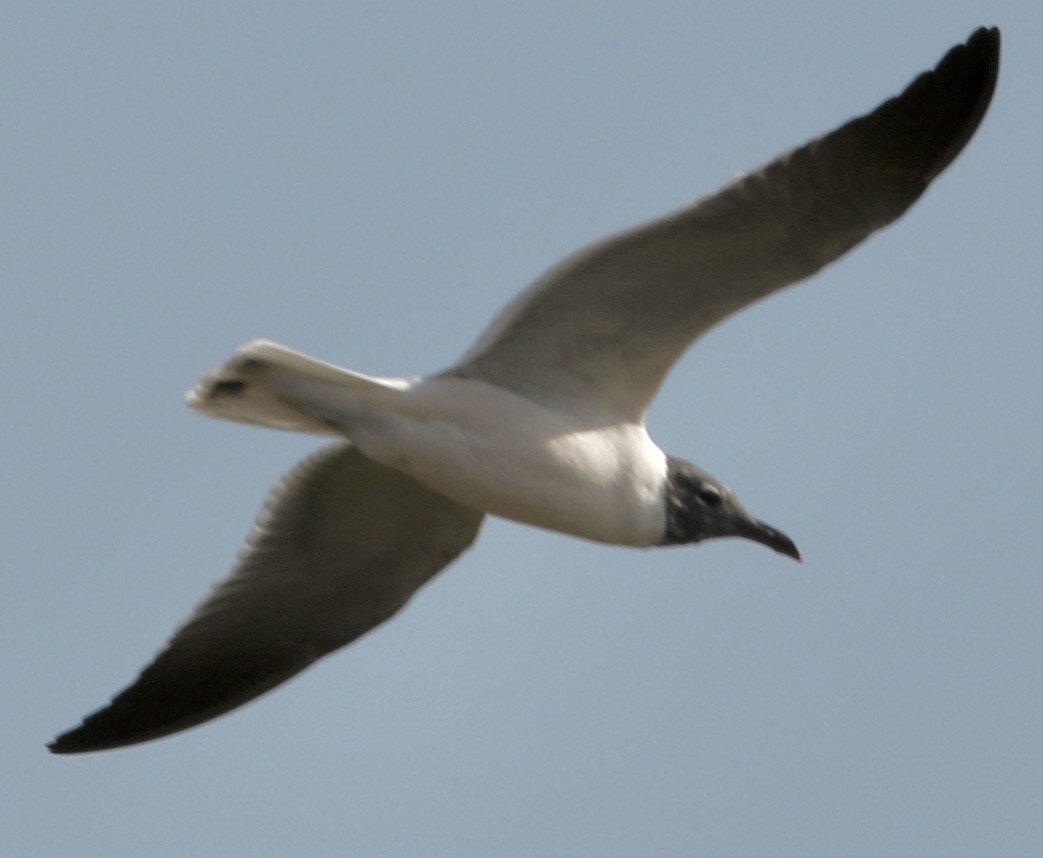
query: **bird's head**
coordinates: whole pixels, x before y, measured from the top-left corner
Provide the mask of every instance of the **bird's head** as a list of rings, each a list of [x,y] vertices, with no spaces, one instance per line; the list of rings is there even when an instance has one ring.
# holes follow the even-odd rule
[[[738,500],[730,489],[698,467],[680,459],[669,457],[666,490],[666,530],[662,544],[679,544],[697,542],[710,538],[734,536],[753,540],[799,561],[801,555],[792,540],[780,531],[753,517]]]

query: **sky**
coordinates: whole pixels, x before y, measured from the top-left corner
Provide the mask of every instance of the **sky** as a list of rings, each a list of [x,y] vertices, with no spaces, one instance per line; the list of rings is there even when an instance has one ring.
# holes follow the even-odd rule
[[[3,428],[0,607],[0,852],[6,855],[307,856],[1017,856],[1040,852],[1043,341],[1041,315],[1043,11],[1035,0],[881,0],[875,3],[472,3],[11,3],[0,10],[0,261]],[[514,294],[574,248],[685,205],[777,154],[876,106],[983,23],[1003,28],[1003,57],[995,102],[971,145],[902,220],[814,279],[751,308],[713,331],[675,367],[648,417],[654,439],[730,484],[753,512],[795,538],[803,565],[737,539],[665,550],[614,549],[490,518],[477,544],[390,622],[273,693],[213,723],[149,745],[74,758],[52,757],[43,745],[126,685],[232,561],[268,488],[317,440],[206,419],[183,406],[183,392],[242,343],[263,336],[364,373],[413,376],[449,366]]]

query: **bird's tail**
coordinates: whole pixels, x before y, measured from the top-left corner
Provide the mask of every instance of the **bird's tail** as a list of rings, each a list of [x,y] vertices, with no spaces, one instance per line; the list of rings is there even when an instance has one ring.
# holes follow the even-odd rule
[[[189,406],[210,416],[272,428],[320,434],[340,434],[339,430],[323,416],[322,402],[351,396],[352,392],[365,394],[387,389],[389,382],[352,372],[266,340],[255,340],[239,348],[230,360],[217,369],[200,377],[198,384],[185,395]]]

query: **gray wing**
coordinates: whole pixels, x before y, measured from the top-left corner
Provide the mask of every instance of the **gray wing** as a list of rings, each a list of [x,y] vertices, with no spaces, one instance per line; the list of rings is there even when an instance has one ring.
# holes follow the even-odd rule
[[[639,421],[672,365],[695,338],[732,313],[781,288],[808,277],[905,212],[964,147],[980,123],[991,99],[998,72],[1000,37],[997,29],[978,29],[965,44],[952,48],[932,71],[919,75],[904,92],[867,114],[737,180],[691,208],[581,251],[550,271],[505,309],[450,374],[485,380],[557,408],[596,409]]]
[[[104,708],[86,718],[80,726],[61,735],[48,747],[59,754],[119,747],[158,738],[210,720],[275,687],[325,655],[350,642],[395,614],[418,588],[465,550],[475,538],[484,514],[443,497],[398,472],[368,460],[348,444],[339,443],[318,451],[291,471],[270,494],[233,572],[221,581],[136,681]]]

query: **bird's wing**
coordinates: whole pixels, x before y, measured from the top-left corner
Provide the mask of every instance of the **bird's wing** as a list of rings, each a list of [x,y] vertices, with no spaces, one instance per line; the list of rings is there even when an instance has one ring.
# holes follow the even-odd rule
[[[488,381],[559,409],[591,409],[639,421],[670,368],[695,338],[732,313],[781,288],[808,277],[905,212],[964,147],[983,118],[997,79],[1000,39],[997,29],[978,29],[967,42],[950,49],[934,70],[918,76],[903,93],[870,112],[738,179],[692,207],[583,250],[559,264],[506,307],[450,374]]]
[[[417,589],[467,548],[475,538],[484,514],[439,495],[398,472],[368,460],[349,444],[339,443],[318,451],[291,471],[270,494],[232,573],[220,582],[137,680],[104,708],[86,718],[80,726],[61,735],[49,746],[53,752],[70,753],[108,749],[150,740],[191,727],[225,713],[285,681],[321,657],[350,642],[396,613]]]

